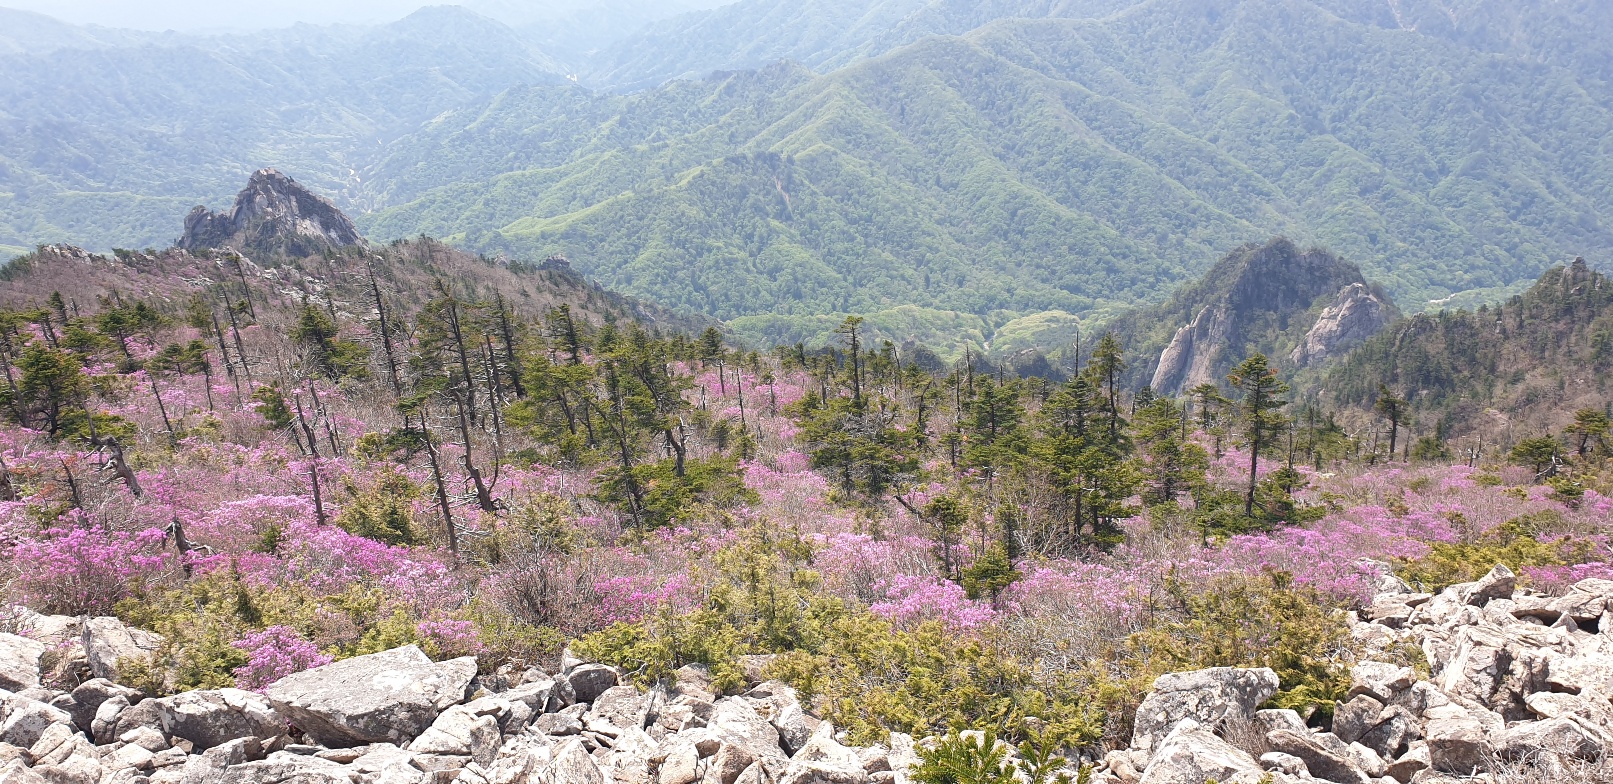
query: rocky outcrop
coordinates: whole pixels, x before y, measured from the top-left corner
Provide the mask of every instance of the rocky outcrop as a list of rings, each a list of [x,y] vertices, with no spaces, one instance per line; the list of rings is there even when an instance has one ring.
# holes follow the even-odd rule
[[[258,694],[230,689],[188,692],[156,700],[100,679],[65,693],[33,686],[24,693],[0,691],[0,782],[92,784],[444,784],[452,780],[471,784],[865,784],[905,782],[908,767],[917,761],[912,737],[896,734],[888,747],[850,748],[833,726],[808,716],[791,686],[776,682],[756,683],[741,695],[719,697],[710,691],[711,676],[698,666],[681,669],[676,681],[645,691],[621,681],[623,673],[612,667],[571,660],[555,675],[536,670],[478,678],[473,658],[434,663],[412,645],[335,663],[288,676]]]
[[[1204,670],[1164,675],[1155,680],[1152,691],[1137,709],[1132,740],[1132,747],[1149,750],[1184,721],[1191,720],[1197,725],[1213,727],[1229,721],[1250,721],[1255,718],[1256,708],[1275,694],[1279,687],[1278,676],[1270,669],[1211,668]]]
[[[1205,781],[1333,782],[1337,784],[1408,784],[1458,781],[1591,781],[1613,746],[1613,582],[1587,579],[1559,598],[1520,592],[1511,570],[1499,565],[1479,581],[1451,586],[1435,594],[1417,592],[1386,576],[1373,603],[1351,619],[1353,635],[1365,656],[1352,667],[1350,691],[1336,706],[1330,728],[1309,727],[1291,710],[1251,710],[1276,690],[1268,671],[1220,669],[1163,676],[1139,709],[1132,747],[1107,754],[1092,777],[1093,784],[1200,784]],[[1420,648],[1430,671],[1421,680],[1414,668],[1394,662],[1409,648]]]
[[[11,691],[21,691],[39,686],[40,663],[47,647],[41,642],[16,635],[0,633],[0,689]]]
[[[1196,315],[1191,323],[1178,329],[1172,340],[1162,353],[1151,383],[1153,390],[1173,392],[1190,390],[1201,384],[1219,382],[1223,351],[1228,345],[1233,326],[1228,307],[1223,304],[1217,307],[1205,307]]]
[[[470,657],[435,664],[418,647],[410,646],[352,658],[291,675],[271,685],[265,692],[274,709],[316,741],[331,747],[345,747],[382,742],[400,743],[419,735],[446,709],[463,701],[478,664]]]
[[[1117,319],[1113,327],[1118,334],[1146,335],[1145,343],[1131,343],[1128,349],[1158,357],[1150,376],[1134,379],[1139,384],[1146,380],[1156,393],[1177,395],[1205,383],[1222,383],[1232,368],[1257,351],[1285,361],[1297,355],[1310,364],[1343,351],[1376,333],[1398,314],[1386,297],[1370,287],[1357,266],[1319,249],[1303,250],[1281,237],[1264,245],[1249,245],[1233,251],[1200,280],[1183,288],[1166,304],[1140,309]],[[1161,325],[1174,326],[1174,332],[1160,334]],[[1298,342],[1302,349],[1297,354],[1286,348]]]
[[[252,175],[245,189],[240,191],[230,211],[216,213],[198,205],[186,218],[184,234],[178,243],[183,249],[230,248],[250,254],[308,256],[327,250],[362,244],[363,240],[352,221],[328,200],[312,193],[292,179],[273,169],[262,169]]]
[[[1383,330],[1394,318],[1392,307],[1363,283],[1355,283],[1340,291],[1332,303],[1326,307],[1288,359],[1297,367],[1305,367],[1345,353]]]
[[[214,748],[242,738],[271,739],[286,732],[286,722],[262,695],[235,689],[188,692],[156,700],[160,715],[162,731],[168,736],[187,740],[198,752]]]
[[[267,688],[267,697],[228,689],[153,699],[100,679],[65,693],[38,686],[0,693],[0,782],[111,784],[447,784],[904,784],[924,742],[896,732],[885,746],[852,747],[832,725],[812,717],[788,684],[753,680],[741,694],[717,696],[704,669],[687,666],[671,681],[646,690],[624,682],[619,669],[565,658],[560,673],[531,670],[478,677],[471,658],[432,663],[413,646],[338,662],[287,677]],[[1613,746],[1613,582],[1587,579],[1560,597],[1521,592],[1511,571],[1499,566],[1480,580],[1420,594],[1386,575],[1373,602],[1350,619],[1361,656],[1329,726],[1309,727],[1294,710],[1263,709],[1279,687],[1270,669],[1218,668],[1160,676],[1137,711],[1132,744],[1104,755],[1088,773],[1089,784],[1306,784],[1432,784],[1458,781],[1583,781]],[[1428,669],[1421,673],[1403,660],[1407,648],[1421,648]]]
[[[161,635],[127,626],[114,617],[97,617],[86,619],[80,627],[81,644],[93,677],[117,681],[120,664],[147,658],[161,646],[163,639]]]

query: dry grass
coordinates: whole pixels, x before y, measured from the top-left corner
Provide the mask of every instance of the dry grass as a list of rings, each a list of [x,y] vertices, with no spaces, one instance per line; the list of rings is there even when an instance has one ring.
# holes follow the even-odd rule
[[[1274,750],[1267,741],[1265,733],[1259,722],[1250,719],[1236,718],[1229,718],[1222,721],[1217,730],[1217,734],[1234,747],[1247,753],[1257,760],[1263,755]]]
[[[1487,780],[1495,784],[1613,784],[1613,757],[1604,752],[1601,756],[1593,760],[1564,760],[1547,752],[1538,752],[1519,759],[1498,759],[1492,762]]]

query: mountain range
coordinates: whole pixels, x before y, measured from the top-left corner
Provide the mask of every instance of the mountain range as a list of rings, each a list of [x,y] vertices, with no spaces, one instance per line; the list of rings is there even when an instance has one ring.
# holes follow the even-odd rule
[[[167,244],[176,212],[228,200],[246,173],[272,164],[334,198],[373,240],[432,234],[477,252],[536,258],[559,252],[607,286],[722,319],[755,340],[821,340],[837,315],[858,312],[915,334],[967,325],[973,342],[1062,340],[1075,316],[1100,321],[1137,302],[1158,302],[1234,248],[1280,235],[1337,251],[1409,311],[1505,298],[1556,262],[1613,251],[1613,172],[1602,149],[1613,134],[1609,9],[1588,1],[1410,0],[995,0],[986,3],[892,0],[745,1],[650,22],[626,13],[598,47],[540,44],[542,20],[511,26],[460,8],[428,8],[396,24],[370,28],[299,28],[249,36],[177,36],[70,27],[56,38],[91,37],[92,43],[0,55],[0,246],[71,240],[92,247]]]

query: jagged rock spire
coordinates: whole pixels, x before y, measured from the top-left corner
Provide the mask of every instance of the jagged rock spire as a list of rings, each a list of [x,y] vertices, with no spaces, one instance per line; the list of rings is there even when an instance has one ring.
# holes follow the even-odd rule
[[[271,168],[255,171],[229,211],[214,213],[199,205],[186,218],[184,235],[178,244],[187,250],[230,247],[253,254],[307,256],[329,249],[361,244],[364,240],[350,219],[326,199],[311,192],[291,178]]]

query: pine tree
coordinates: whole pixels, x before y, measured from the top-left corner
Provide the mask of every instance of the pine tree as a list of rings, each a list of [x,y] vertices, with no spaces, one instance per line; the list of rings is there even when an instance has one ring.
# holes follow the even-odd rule
[[[1569,426],[1566,432],[1577,438],[1576,454],[1582,458],[1587,455],[1593,443],[1599,447],[1604,447],[1610,431],[1610,419],[1605,411],[1592,408],[1586,408],[1576,411],[1574,423]]]
[[[1201,447],[1182,438],[1180,423],[1183,415],[1183,407],[1170,398],[1156,398],[1139,408],[1135,419],[1136,441],[1142,460],[1142,502],[1151,506],[1175,501],[1179,494],[1204,481],[1209,459]]]
[[[1240,365],[1229,377],[1229,384],[1241,393],[1240,410],[1244,423],[1244,445],[1250,450],[1250,466],[1244,513],[1248,517],[1253,517],[1257,486],[1259,453],[1262,449],[1276,444],[1286,420],[1281,411],[1288,404],[1279,397],[1289,390],[1288,385],[1279,379],[1275,370],[1269,367],[1267,357],[1257,352]]]
[[[1407,401],[1397,396],[1384,384],[1380,384],[1377,399],[1374,405],[1374,411],[1387,420],[1389,424],[1389,434],[1388,457],[1392,463],[1395,454],[1399,431],[1404,421],[1406,414]]]

